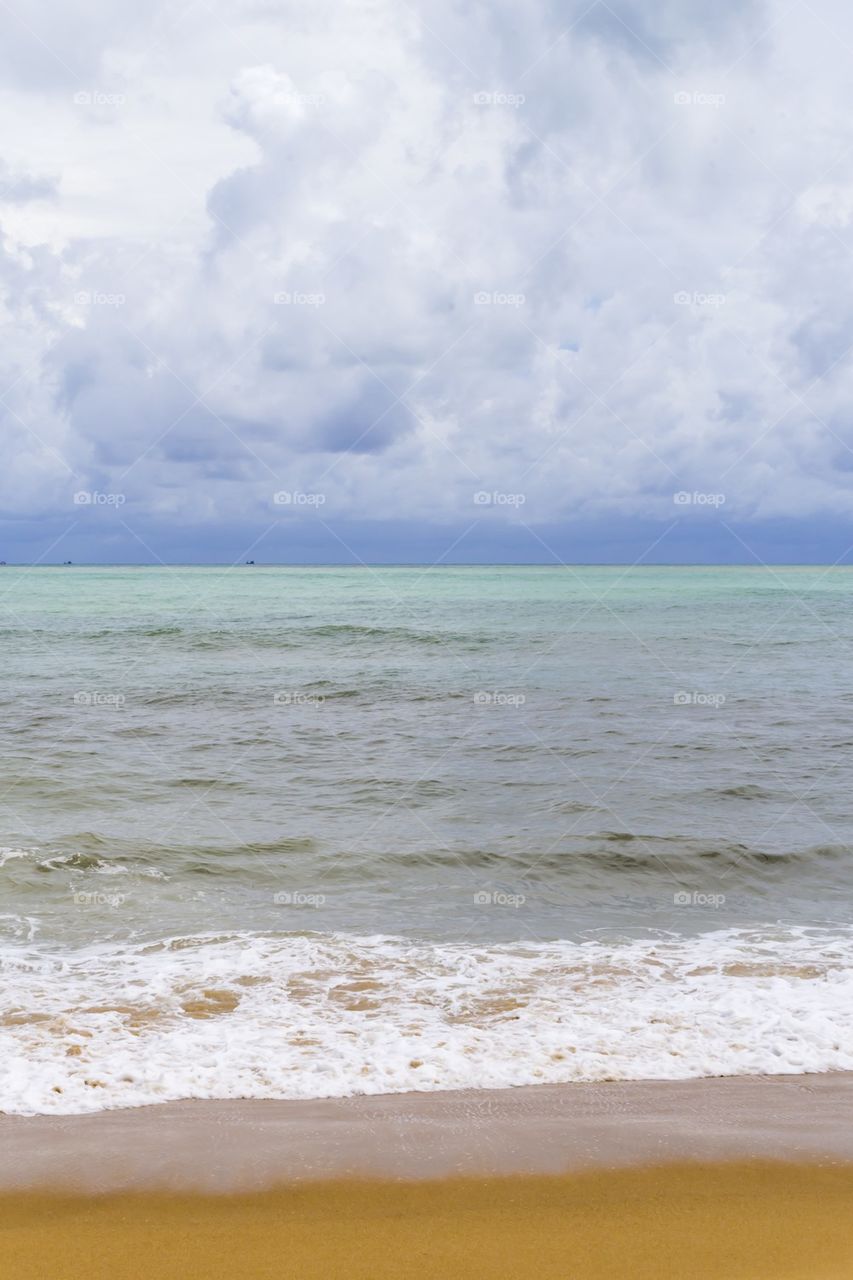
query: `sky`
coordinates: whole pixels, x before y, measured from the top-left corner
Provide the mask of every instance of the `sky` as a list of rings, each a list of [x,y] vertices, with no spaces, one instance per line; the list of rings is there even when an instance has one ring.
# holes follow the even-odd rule
[[[35,562],[820,562],[853,562],[853,12],[838,0],[694,3],[584,0],[301,0],[151,0],[5,0],[0,8],[0,282],[4,338],[0,350],[0,560]]]

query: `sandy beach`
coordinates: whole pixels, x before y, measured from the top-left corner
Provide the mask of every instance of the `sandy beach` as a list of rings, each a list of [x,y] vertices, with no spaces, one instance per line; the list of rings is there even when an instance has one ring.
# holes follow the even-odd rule
[[[853,1076],[842,1074],[603,1084],[295,1102],[191,1102],[83,1116],[0,1118],[0,1270],[21,1280],[123,1280],[237,1277],[566,1277],[708,1277],[745,1280],[833,1280],[853,1276],[853,1135],[843,1118],[853,1113]]]
[[[351,1280],[375,1280],[382,1277],[513,1278],[525,1277],[654,1280],[714,1277],[718,1280],[837,1280],[853,1276],[853,1168],[805,1167],[759,1163],[711,1166],[694,1165],[569,1175],[407,1182],[318,1182],[230,1197],[147,1194],[88,1198],[37,1194],[8,1195],[0,1199],[0,1266],[18,1280],[187,1280],[347,1277]]]

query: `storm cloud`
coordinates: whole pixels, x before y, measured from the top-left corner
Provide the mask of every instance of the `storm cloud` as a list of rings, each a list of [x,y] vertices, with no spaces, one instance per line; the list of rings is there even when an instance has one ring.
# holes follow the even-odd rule
[[[853,18],[840,4],[643,5],[636,3],[400,4],[398,0],[138,6],[46,0],[2,13],[4,154],[0,169],[0,283],[7,334],[0,356],[3,558],[236,558],[258,537],[270,558],[546,558],[583,552],[583,558],[789,558],[800,528],[804,547],[834,560],[853,540],[853,203],[850,62]],[[80,502],[78,494],[121,494],[121,503]],[[282,494],[322,494],[322,503],[276,500]]]

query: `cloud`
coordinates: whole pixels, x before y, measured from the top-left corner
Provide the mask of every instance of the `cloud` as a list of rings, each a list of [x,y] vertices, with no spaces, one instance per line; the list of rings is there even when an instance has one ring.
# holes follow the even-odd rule
[[[324,492],[323,519],[346,527],[381,520],[457,530],[470,518],[492,528],[633,519],[645,531],[673,519],[675,492],[725,493],[725,516],[740,523],[853,516],[851,200],[844,162],[851,140],[845,43],[851,21],[842,8],[727,3],[707,12],[630,3],[400,6],[387,0],[336,6],[245,3],[187,12],[114,13],[102,27],[86,5],[79,28],[60,20],[50,30],[57,63],[80,69],[56,96],[36,50],[25,90],[70,127],[71,151],[54,167],[41,150],[0,173],[0,197],[51,201],[51,245],[33,246],[13,219],[0,269],[5,304],[18,321],[15,350],[4,354],[8,432],[19,457],[0,496],[6,512],[68,512],[74,486],[125,492],[122,519],[187,528],[264,526],[276,488]],[[79,83],[125,101],[98,106],[100,130],[72,102]],[[524,504],[474,509],[474,492],[524,495]],[[90,173],[105,183],[102,202],[84,201]],[[57,181],[17,176],[49,170]]]
[[[27,173],[12,171],[4,161],[0,160],[0,203],[23,203],[35,200],[56,199],[58,192],[58,184],[55,178],[34,175]]]

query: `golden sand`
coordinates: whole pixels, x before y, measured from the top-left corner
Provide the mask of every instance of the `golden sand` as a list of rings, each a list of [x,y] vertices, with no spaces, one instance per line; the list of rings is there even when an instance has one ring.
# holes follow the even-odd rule
[[[759,1162],[721,1165],[687,1165],[562,1175],[408,1182],[347,1180],[296,1184],[270,1191],[224,1196],[140,1192],[99,1196],[15,1192],[0,1196],[0,1274],[18,1280],[322,1280],[382,1280],[393,1277],[434,1277],[438,1280],[671,1280],[850,1280],[853,1276],[853,1166],[803,1166]]]

